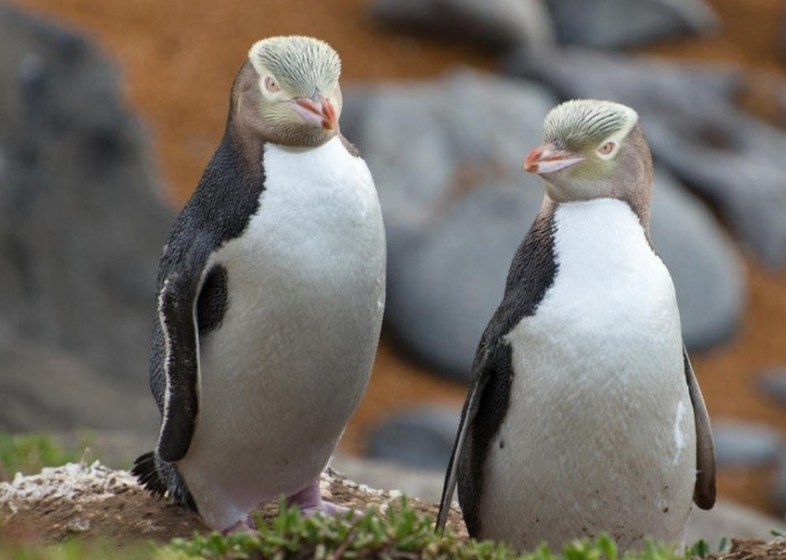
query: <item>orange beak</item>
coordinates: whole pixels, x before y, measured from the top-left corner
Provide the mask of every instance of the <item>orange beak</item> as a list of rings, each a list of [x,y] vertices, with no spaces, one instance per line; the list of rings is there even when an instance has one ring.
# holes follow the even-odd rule
[[[324,97],[319,93],[317,93],[309,99],[304,97],[292,99],[289,103],[293,110],[301,116],[305,122],[329,130],[336,130],[338,126],[337,114],[331,102]]]
[[[567,168],[584,160],[584,157],[571,151],[558,149],[553,143],[548,143],[534,148],[528,155],[524,164],[524,169],[528,172],[541,175],[555,172]]]

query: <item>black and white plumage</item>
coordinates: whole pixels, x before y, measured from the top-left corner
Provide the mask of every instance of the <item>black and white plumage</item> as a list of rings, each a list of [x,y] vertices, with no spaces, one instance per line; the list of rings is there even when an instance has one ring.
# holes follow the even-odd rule
[[[212,528],[224,530],[247,522],[249,512],[261,503],[285,495],[307,512],[332,509],[319,500],[318,478],[366,387],[376,349],[384,305],[385,271],[384,231],[377,195],[368,167],[337,129],[341,105],[339,56],[326,43],[306,37],[276,37],[255,43],[234,82],[225,134],[193,194],[175,223],[160,266],[158,282],[158,316],[155,323],[150,365],[151,388],[163,418],[156,451],[139,457],[133,471],[149,490],[198,511]]]
[[[558,105],[545,119],[544,145],[531,151],[526,169],[539,174],[546,180],[546,197],[535,221],[512,261],[502,302],[481,338],[473,368],[474,374],[446,478],[437,526],[443,528],[455,486],[471,537],[500,540],[527,550],[545,542],[557,548],[574,539],[609,532],[623,549],[642,545],[646,536],[673,542],[682,541],[692,498],[704,510],[715,504],[715,474],[712,438],[707,410],[683,345],[676,297],[668,270],[652,248],[649,232],[652,169],[651,156],[632,109],[615,103],[584,100]]]

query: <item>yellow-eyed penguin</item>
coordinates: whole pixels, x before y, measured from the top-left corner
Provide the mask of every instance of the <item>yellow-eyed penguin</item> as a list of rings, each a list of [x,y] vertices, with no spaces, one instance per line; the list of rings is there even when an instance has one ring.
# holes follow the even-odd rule
[[[544,541],[557,549],[573,539],[609,532],[623,549],[639,547],[648,535],[660,541],[682,542],[692,498],[700,508],[711,509],[716,498],[713,444],[707,412],[684,346],[674,288],[668,270],[653,249],[649,234],[652,179],[652,158],[633,109],[610,101],[574,100],[555,107],[544,120],[544,144],[531,151],[524,168],[544,178],[546,194],[539,213],[512,261],[502,302],[482,336],[473,366],[474,374],[446,478],[437,526],[443,529],[456,482],[463,514],[471,537],[500,540],[520,549],[532,549]]]
[[[339,56],[328,44],[312,38],[292,36],[263,39],[253,45],[233,84],[225,134],[193,194],[176,221],[162,259],[158,279],[158,316],[155,323],[150,364],[150,385],[163,418],[157,448],[137,459],[133,472],[150,491],[198,511],[211,528],[223,530],[250,524],[249,513],[260,504],[284,495],[306,513],[338,509],[320,499],[318,480],[350,417],[364,393],[377,346],[384,306],[386,249],[383,224],[375,186],[365,162],[339,132],[338,121],[342,105]]]

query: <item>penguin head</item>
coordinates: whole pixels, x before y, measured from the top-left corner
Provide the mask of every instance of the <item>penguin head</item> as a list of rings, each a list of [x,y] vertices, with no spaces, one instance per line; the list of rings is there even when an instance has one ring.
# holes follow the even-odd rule
[[[308,147],[321,145],[338,134],[338,121],[342,106],[342,96],[339,84],[341,64],[338,54],[327,43],[313,38],[300,36],[270,37],[259,41],[250,48],[247,62],[238,74],[233,89],[234,112],[242,124],[249,127],[267,140],[289,146]]]
[[[567,202],[605,198],[617,198],[625,200],[648,221],[649,204],[651,196],[652,162],[650,151],[638,124],[638,114],[632,108],[614,102],[591,100],[572,100],[557,106],[548,113],[544,123],[543,144],[530,151],[525,163],[525,170],[539,175],[545,180],[547,196],[556,202]]]

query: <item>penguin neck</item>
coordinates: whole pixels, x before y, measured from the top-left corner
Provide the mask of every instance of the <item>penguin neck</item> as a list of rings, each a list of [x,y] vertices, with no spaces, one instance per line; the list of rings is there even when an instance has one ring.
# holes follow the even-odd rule
[[[604,197],[596,197],[583,200],[560,200],[547,190],[544,199],[543,205],[541,209],[541,214],[544,210],[550,210],[560,205],[566,204],[583,203],[588,203],[597,200],[618,200],[626,204],[637,217],[641,225],[649,237],[650,221],[651,193],[648,191],[636,196],[629,196],[622,194],[618,195],[614,194]],[[593,188],[593,184],[589,184],[588,190]]]
[[[557,258],[561,268],[568,267],[576,267],[580,271],[576,276],[586,278],[589,274],[604,277],[612,270],[619,267],[626,269],[637,266],[643,260],[648,260],[655,256],[647,231],[636,212],[623,200],[611,198],[557,204],[554,215],[556,230],[555,243]]]
[[[539,216],[543,216],[552,214],[559,208],[563,206],[569,206],[584,205],[589,208],[610,206],[602,201],[617,201],[627,206],[636,217],[640,225],[644,232],[645,238],[650,246],[654,251],[654,246],[651,239],[650,228],[650,204],[648,198],[645,204],[640,204],[627,198],[621,197],[615,197],[597,198],[581,201],[568,201],[562,202],[552,199],[547,192],[540,210]]]
[[[227,124],[222,142],[229,148],[242,166],[244,170],[253,175],[261,173],[264,150],[266,141],[255,132],[247,127],[241,126],[233,119],[229,118]]]

